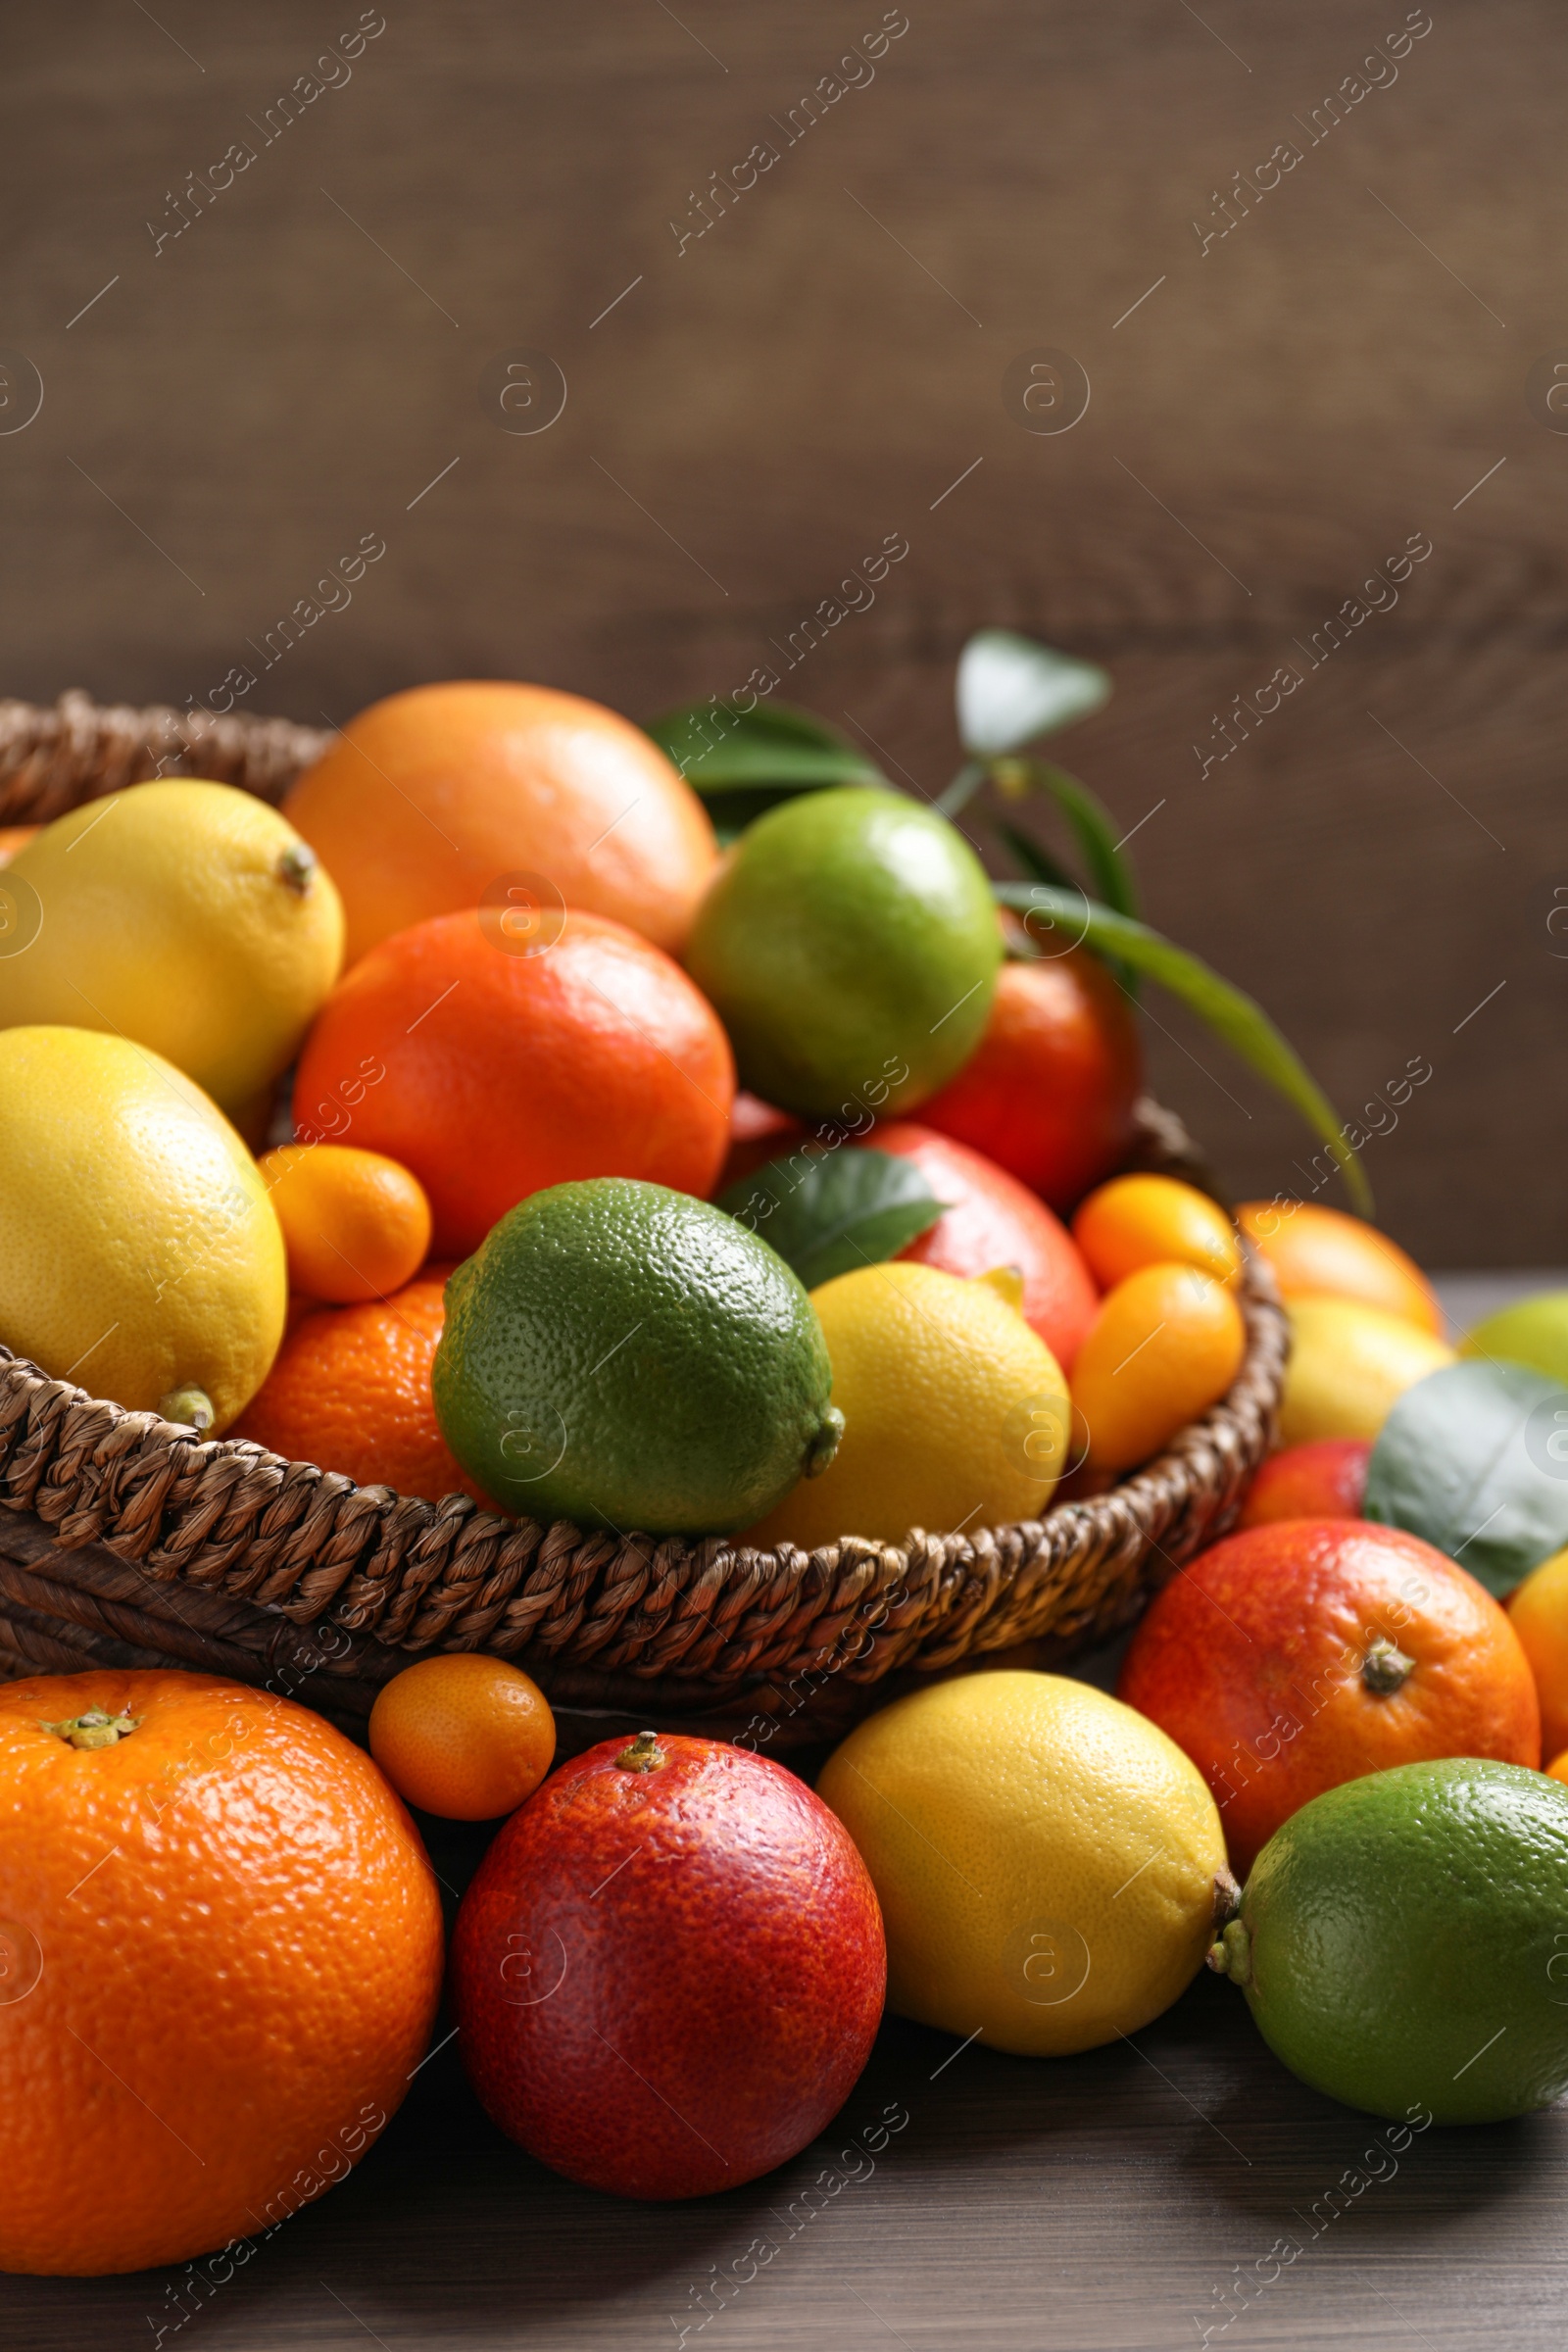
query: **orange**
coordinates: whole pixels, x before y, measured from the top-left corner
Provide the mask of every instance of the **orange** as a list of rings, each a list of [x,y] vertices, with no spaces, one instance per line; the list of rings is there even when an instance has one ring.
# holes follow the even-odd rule
[[[516,1809],[545,1779],[555,1755],[556,1728],[550,1706],[532,1678],[504,1660],[474,1651],[427,1657],[399,1672],[379,1692],[369,1717],[368,1736],[372,1755],[405,1801],[441,1818],[487,1821]]]
[[[1092,1466],[1118,1472],[1153,1455],[1185,1425],[1219,1400],[1240,1371],[1247,1342],[1244,1321],[1230,1289],[1190,1265],[1163,1262],[1139,1269],[1108,1294],[1079,1349],[1070,1383],[1076,1420]]]
[[[405,1167],[384,1156],[355,1147],[285,1145],[266,1153],[258,1163],[283,1233],[291,1291],[317,1300],[344,1303],[383,1298],[411,1280],[424,1260],[431,1239],[431,1211],[422,1187]]]
[[[702,803],[659,748],[624,717],[580,697],[527,684],[492,681],[431,684],[394,695],[358,715],[287,794],[284,811],[331,872],[344,902],[351,963],[387,936],[435,915],[491,903],[516,926],[552,924],[564,906],[577,906],[620,920],[671,952],[679,952],[718,857],[712,827]]]
[[[1548,1775],[1561,1781],[1568,1782],[1568,1750],[1555,1756],[1544,1768]]]
[[[1239,1280],[1243,1254],[1230,1218],[1210,1198],[1187,1183],[1160,1174],[1128,1174],[1101,1186],[1082,1203],[1072,1221],[1072,1235],[1102,1290],[1109,1290],[1143,1266],[1162,1262],[1187,1262],[1226,1284]]]
[[[1528,1658],[1540,1699],[1544,1753],[1555,1759],[1568,1745],[1568,1549],[1559,1550],[1536,1567],[1509,1596],[1505,1604],[1510,1621]]]
[[[435,1250],[447,1256],[467,1256],[506,1211],[535,1191],[572,1180],[620,1175],[706,1196],[718,1172],[727,1146],[735,1071],[728,1042],[713,1009],[676,963],[624,925],[572,909],[555,940],[535,953],[514,953],[475,911],[439,916],[384,941],[344,977],[318,1018],[301,1057],[294,1099],[297,1132],[386,1152],[416,1174],[432,1202]]]
[[[1140,1624],[1123,1665],[1116,1695],[1154,1721],[1199,1765],[1221,1811],[1233,1869],[1241,1878],[1280,1824],[1327,1788],[1407,1763],[1455,1756],[1490,1758],[1535,1768],[1541,1757],[1541,1719],[1525,1654],[1499,1604],[1463,1569],[1413,1535],[1389,1527],[1340,1518],[1286,1520],[1236,1534],[1200,1554],[1164,1587]]]
[[[1413,1323],[1442,1339],[1446,1329],[1444,1313],[1432,1285],[1410,1257],[1385,1235],[1359,1218],[1324,1206],[1282,1200],[1245,1202],[1236,1210],[1238,1224],[1271,1265],[1286,1298],[1319,1295],[1354,1299]]]
[[[175,2263],[242,2238],[261,2239],[349,2170],[386,2126],[425,2049],[442,1981],[442,1928],[437,1886],[413,1823],[369,1758],[318,1715],[281,1697],[205,1675],[101,1669],[69,1677],[24,1679],[0,1690],[0,2104],[20,2155],[0,2169],[0,2268],[86,2276]]]
[[[444,1281],[432,1271],[383,1301],[305,1313],[285,1339],[268,1379],[228,1436],[248,1440],[285,1458],[310,1461],[363,1485],[383,1484],[402,1494],[437,1500],[449,1493],[466,1492],[491,1509],[501,1508],[467,1478],[450,1452],[436,1423],[430,1381],[431,1367],[445,1320]]]

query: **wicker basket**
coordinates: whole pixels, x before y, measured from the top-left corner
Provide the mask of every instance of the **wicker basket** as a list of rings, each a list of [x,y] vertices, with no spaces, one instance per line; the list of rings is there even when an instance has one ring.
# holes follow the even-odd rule
[[[126,1412],[0,1350],[0,1679],[100,1664],[202,1668],[286,1691],[361,1732],[377,1688],[417,1653],[482,1647],[524,1664],[557,1705],[564,1752],[649,1721],[751,1740],[776,1754],[828,1739],[911,1677],[1028,1642],[1039,1661],[1098,1642],[1129,1623],[1163,1578],[1225,1529],[1271,1439],[1288,1341],[1271,1275],[1251,1258],[1244,1282],[1248,1352],[1233,1390],[1154,1460],[1103,1495],[1056,1503],[1041,1520],[958,1535],[912,1533],[903,1546],[849,1538],[813,1552],[754,1550],[723,1539],[624,1537],[497,1517],[462,1495],[411,1498],[232,1441],[203,1441],[148,1412]],[[325,739],[288,722],[105,708],[72,693],[53,710],[0,703],[0,824],[32,822],[154,773],[211,776],[275,799]],[[1146,1103],[1135,1164],[1204,1174],[1177,1120]]]

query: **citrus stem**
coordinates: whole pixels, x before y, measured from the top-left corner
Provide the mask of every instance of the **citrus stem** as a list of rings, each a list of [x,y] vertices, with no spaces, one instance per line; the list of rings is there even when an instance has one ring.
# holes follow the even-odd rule
[[[804,1475],[808,1478],[816,1478],[832,1464],[845,1429],[844,1415],[837,1407],[830,1405],[825,1408],[820,1425],[808,1450],[804,1466]]]
[[[279,854],[274,870],[279,881],[303,898],[310,891],[318,862],[316,853],[304,841],[297,841],[284,848]]]
[[[192,1384],[183,1384],[162,1396],[156,1409],[162,1418],[173,1425],[193,1428],[200,1434],[211,1428],[215,1418],[215,1409],[210,1398],[204,1391]]]
[[[1239,1917],[1229,1920],[1220,1936],[1210,1947],[1206,1957],[1206,1964],[1210,1970],[1245,1987],[1251,1980],[1250,1936],[1245,1924]]]
[[[112,1717],[101,1709],[89,1709],[77,1718],[57,1722],[44,1722],[39,1726],[75,1748],[90,1750],[112,1746],[138,1727],[140,1719],[125,1715]]]
[[[659,1745],[657,1734],[650,1729],[639,1733],[630,1744],[614,1759],[618,1768],[641,1772],[656,1770],[662,1767],[668,1759]]]
[[[1369,1645],[1362,1663],[1360,1679],[1368,1691],[1380,1695],[1392,1695],[1400,1690],[1414,1669],[1414,1661],[1399,1650],[1392,1641],[1381,1637]]]

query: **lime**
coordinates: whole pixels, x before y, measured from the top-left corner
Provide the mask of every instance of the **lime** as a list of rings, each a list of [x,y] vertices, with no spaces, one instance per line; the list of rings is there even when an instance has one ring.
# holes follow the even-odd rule
[[[1064,2055],[1135,2033],[1173,2002],[1200,1969],[1217,1918],[1236,1899],[1218,1812],[1200,1773],[1170,1739],[1139,1713],[1097,1689],[1060,1675],[1004,1670],[969,1674],[908,1693],[857,1727],[821,1770],[816,1792],[847,1827],[870,1873],[883,1913],[888,1948],[890,2006],[898,2013],[1021,2055]]]
[[[1210,1966],[1242,1983],[1263,2037],[1295,2074],[1348,2105],[1403,2121],[1423,2107],[1438,2124],[1496,2122],[1552,2103],[1568,2085],[1568,1787],[1520,1765],[1455,1758],[1405,1765],[1342,1785],[1308,1802],[1277,1831],[1252,1867],[1237,1918],[1210,1954]]]
[[[701,905],[687,954],[689,970],[720,1013],[733,1043],[743,1083],[768,1101],[808,1116],[857,1116],[862,1107],[892,1116],[932,1095],[970,1057],[985,1028],[1003,950],[996,908],[982,865],[955,826],[892,791],[849,787],[805,794],[760,817],[731,851]]]
[[[1482,1321],[1460,1342],[1460,1356],[1500,1358],[1529,1366],[1563,1384],[1568,1384],[1568,1291],[1557,1290],[1516,1301]]]
[[[799,1279],[776,1253],[729,1215],[690,1196],[631,1179],[604,1178],[560,1185],[530,1196],[500,1220],[446,1285],[447,1318],[431,1375],[438,1422],[457,1459],[483,1488],[515,1513],[626,1531],[718,1533],[747,1524],[831,1460],[844,1421],[830,1402],[831,1367],[816,1314]]]

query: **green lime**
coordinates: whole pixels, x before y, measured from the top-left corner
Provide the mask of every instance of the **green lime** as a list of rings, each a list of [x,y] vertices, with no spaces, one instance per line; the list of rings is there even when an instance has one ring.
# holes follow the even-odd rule
[[[773,1250],[726,1213],[690,1196],[641,1181],[604,1178],[562,1185],[531,1195],[500,1220],[446,1285],[446,1323],[431,1374],[437,1420],[456,1458],[506,1509],[530,1517],[659,1534],[726,1532],[760,1518],[804,1475],[815,1475],[831,1461],[844,1421],[830,1402],[831,1368],[816,1313],[796,1275]]]
[[[947,821],[891,790],[845,788],[804,794],[756,820],[725,859],[700,907],[687,955],[688,969],[718,1010],[732,1039],[743,1083],[768,1101],[805,1115],[857,1118],[861,1110],[901,1113],[935,1092],[970,1057],[985,1028],[1003,950],[997,911],[985,871],[961,835]]]
[[[1461,1356],[1498,1358],[1535,1368],[1560,1383],[1568,1384],[1568,1290],[1557,1290],[1516,1301],[1480,1322],[1460,1344]]]
[[[1548,2105],[1568,2087],[1568,1787],[1522,1766],[1459,1758],[1409,1764],[1341,1785],[1311,1800],[1279,1829],[1253,1864],[1236,1918],[1210,1953],[1210,1966],[1244,1984],[1255,2020],[1274,2052],[1302,2080],[1348,2105],[1404,2122],[1423,2107],[1438,2124],[1494,2122]]]

